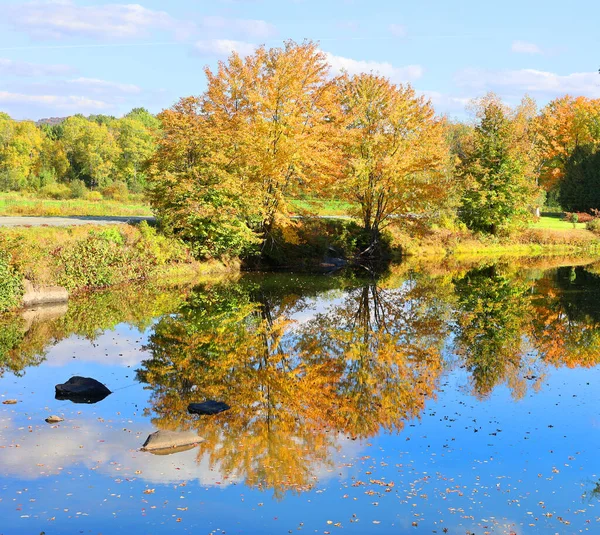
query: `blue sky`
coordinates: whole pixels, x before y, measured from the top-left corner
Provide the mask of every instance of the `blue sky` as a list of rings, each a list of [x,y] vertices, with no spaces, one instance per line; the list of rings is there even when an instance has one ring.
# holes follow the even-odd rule
[[[144,106],[155,112],[172,105],[179,97],[201,93],[205,86],[203,68],[225,58],[232,49],[245,54],[258,44],[277,46],[288,37],[300,41],[306,38],[319,41],[335,70],[380,72],[397,82],[407,82],[431,98],[438,112],[464,118],[464,103],[493,89],[509,103],[516,103],[526,92],[541,104],[566,93],[600,98],[600,51],[597,22],[600,18],[600,3],[592,0],[575,0],[561,6],[553,0],[509,0],[502,3],[470,0],[422,0],[418,2],[383,0],[225,0],[172,1],[140,0],[140,4],[76,0],[0,1],[0,109],[19,119],[69,115],[75,113],[106,113],[119,116],[136,106]]]

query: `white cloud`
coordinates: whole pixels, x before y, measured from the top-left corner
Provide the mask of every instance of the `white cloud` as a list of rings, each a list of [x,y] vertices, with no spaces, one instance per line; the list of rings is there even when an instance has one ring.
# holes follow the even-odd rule
[[[406,35],[406,26],[399,24],[398,24],[393,23],[388,26],[390,33],[396,37],[405,37]]]
[[[262,39],[274,36],[276,34],[276,30],[274,26],[264,20],[242,19],[232,19],[216,16],[204,17],[201,25],[203,30],[214,31],[226,31],[231,32],[237,35],[242,35],[246,37]]]
[[[62,341],[56,346],[49,348],[46,355],[45,365],[59,368],[71,363],[73,355],[78,355],[77,361],[85,364],[94,363],[104,366],[138,366],[142,360],[152,357],[149,352],[140,350],[136,341],[139,337],[139,333],[128,332],[124,329],[119,328],[118,338],[114,336],[114,332],[108,331],[98,336],[92,345],[89,340],[82,337],[72,336]]]
[[[139,86],[132,84],[128,84],[113,82],[100,79],[81,77],[69,80],[66,83],[80,87],[84,90],[99,93],[109,92],[112,93],[117,92],[131,94],[137,94],[141,93],[141,89]]]
[[[511,50],[516,53],[531,54],[535,55],[538,54],[543,54],[542,49],[536,44],[524,41],[517,40],[512,43]]]
[[[537,94],[542,97],[552,98],[566,94],[600,98],[600,78],[596,72],[575,73],[564,75],[532,69],[508,70],[495,71],[480,69],[465,69],[456,74],[455,81],[458,86],[477,89],[481,91],[486,90],[511,91],[521,96],[525,93]]]
[[[47,76],[56,76],[74,73],[75,69],[67,65],[57,64],[49,64],[47,65],[13,60],[5,58],[0,58],[0,74],[6,76],[34,77]]]
[[[67,96],[57,95],[37,95],[0,91],[0,105],[9,105],[13,104],[22,105],[31,105],[50,106],[54,109],[77,113],[84,113],[87,111],[95,111],[108,109],[112,106],[108,103],[103,101],[92,99],[82,96],[71,95]]]
[[[10,80],[6,80],[4,84],[0,84],[0,109],[8,113],[16,119],[34,119],[43,117],[81,113],[86,114],[99,112],[117,114],[121,111],[138,105],[146,99],[148,95],[142,88],[134,84],[112,81],[89,77],[75,77],[71,78],[36,79],[32,81],[23,78]]]
[[[466,97],[447,95],[437,91],[424,90],[419,92],[430,100],[434,107],[437,113],[456,113],[461,114],[465,112],[465,107],[469,104],[473,97]]]
[[[5,21],[35,37],[58,39],[69,37],[86,37],[106,39],[113,38],[134,38],[147,35],[150,30],[161,30],[184,33],[191,29],[190,24],[174,19],[164,11],[154,11],[137,4],[109,4],[93,6],[80,6],[69,0],[51,0],[43,1],[38,0],[30,2],[5,6]]]
[[[382,62],[359,60],[344,57],[326,53],[327,59],[331,66],[334,73],[338,74],[344,71],[351,75],[363,73],[375,73],[387,77],[394,82],[408,82],[416,80],[422,77],[424,70],[420,65],[411,65],[400,67],[396,67],[387,62]]]
[[[244,481],[244,473],[227,472],[219,462],[214,462],[210,453],[200,455],[197,448],[171,455],[154,455],[139,450],[147,436],[155,430],[148,422],[130,423],[126,425],[132,432],[123,432],[122,426],[83,419],[75,410],[60,412],[66,420],[57,426],[50,426],[42,421],[46,414],[39,416],[39,424],[34,424],[33,433],[18,427],[11,418],[0,419],[0,444],[3,448],[0,460],[0,475],[17,477],[22,480],[33,480],[51,475],[64,474],[65,470],[76,470],[88,474],[92,470],[114,478],[134,480],[138,479],[148,484],[172,484],[187,480],[197,481],[201,486],[217,486],[221,488]],[[331,437],[331,447],[323,452],[325,459],[308,466],[311,474],[316,480],[322,482],[338,477],[344,477],[348,472],[347,461],[358,458],[364,448],[364,443],[347,439],[341,433]],[[213,449],[221,448],[218,441]],[[330,466],[335,466],[336,470],[332,471]]]
[[[239,41],[223,39],[214,39],[210,40],[201,40],[196,42],[194,46],[195,51],[204,56],[228,57],[234,51],[240,55],[245,56],[253,53],[256,48],[256,46],[250,43]]]

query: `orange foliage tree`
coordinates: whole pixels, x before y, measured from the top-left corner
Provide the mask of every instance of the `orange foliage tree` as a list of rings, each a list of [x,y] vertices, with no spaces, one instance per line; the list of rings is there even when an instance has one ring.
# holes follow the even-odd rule
[[[420,213],[438,205],[448,192],[448,175],[444,173],[449,157],[443,120],[435,118],[432,104],[422,97],[418,97],[412,87],[393,84],[388,79],[370,74],[362,74],[340,80],[341,104],[345,128],[342,135],[343,165],[342,176],[337,185],[338,192],[346,199],[358,205],[364,228],[370,235],[370,247],[377,248],[381,229],[396,216]]]
[[[539,121],[539,131],[541,142],[541,156],[542,160],[541,183],[547,191],[553,190],[564,177],[566,164],[577,148],[590,145],[597,149],[600,145],[600,99],[591,99],[584,97],[573,97],[568,95],[556,99],[549,103],[542,111]]]

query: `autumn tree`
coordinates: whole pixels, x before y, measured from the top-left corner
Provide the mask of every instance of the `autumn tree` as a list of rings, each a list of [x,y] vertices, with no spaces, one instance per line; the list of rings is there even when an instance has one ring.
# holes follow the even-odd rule
[[[62,141],[69,161],[73,179],[83,179],[88,187],[102,187],[111,183],[114,179],[116,164],[121,152],[113,132],[104,124],[88,120],[81,116],[72,116],[64,121],[62,127]]]
[[[581,148],[588,147],[594,150],[600,147],[600,99],[591,99],[584,97],[573,97],[568,95],[551,101],[542,111],[539,122],[539,133],[541,140],[542,163],[541,176],[541,182],[547,192],[554,190],[559,186],[567,171],[567,166],[576,151]]]
[[[202,100],[197,97],[188,97],[181,100],[170,109],[163,111],[159,116],[162,126],[162,134],[159,140],[157,151],[150,168],[150,199],[164,229],[175,234],[188,241],[198,257],[214,257],[249,254],[261,242],[254,230],[260,223],[260,210],[251,192],[243,188],[241,182],[229,169],[232,157],[222,150],[220,138],[216,137],[202,108]]]
[[[327,58],[312,41],[299,44],[289,41],[280,48],[260,48],[244,59],[234,52],[226,62],[221,62],[216,72],[206,69],[208,87],[204,95],[184,99],[160,116],[164,131],[155,162],[153,177],[154,206],[173,229],[182,230],[187,238],[196,239],[205,255],[238,254],[259,243],[273,245],[275,224],[278,219],[285,222],[290,194],[303,190],[318,191],[321,184],[334,172],[337,162],[331,149],[335,133],[335,83],[330,79]]]
[[[536,202],[538,191],[532,173],[527,151],[527,135],[523,131],[519,122],[519,113],[506,107],[496,95],[490,94],[474,103],[477,121],[470,144],[459,164],[457,172],[462,181],[463,194],[459,214],[463,222],[472,230],[495,234],[508,232],[525,224],[532,216],[532,209]]]
[[[44,140],[43,135],[32,121],[13,121],[7,114],[0,114],[0,168],[2,189],[20,189],[29,185],[34,178],[39,173],[41,164],[40,157]]]
[[[426,212],[437,206],[448,192],[448,174],[443,173],[449,157],[442,120],[435,118],[433,107],[422,97],[418,97],[410,86],[396,85],[385,78],[371,74],[362,74],[340,81],[341,101],[345,129],[342,134],[343,166],[342,176],[337,189],[345,199],[358,204],[364,228],[369,235],[369,251],[377,252],[381,230],[395,217]]]
[[[382,430],[399,431],[406,419],[420,415],[442,369],[440,355],[447,326],[434,298],[428,301],[429,291],[407,284],[403,290],[384,289],[372,284],[355,286],[340,279],[291,279],[270,278],[259,282],[244,280],[235,285],[219,284],[196,288],[187,304],[175,314],[165,316],[155,325],[147,347],[151,354],[138,371],[138,378],[152,390],[151,405],[147,411],[156,427],[174,429],[202,426],[202,435],[206,440],[198,449],[211,465],[244,478],[247,485],[273,489],[277,497],[287,490],[309,489],[319,468],[331,464],[330,456],[341,433],[353,437],[370,437]],[[307,321],[297,322],[298,312],[310,311],[319,290],[334,288],[342,283],[351,285],[340,300],[334,300],[328,313],[313,313]],[[232,409],[209,420],[199,421],[186,412],[187,404],[198,399],[224,399]]]
[[[335,112],[336,90],[325,55],[315,43],[309,41],[299,44],[288,40],[283,47],[268,49],[261,47],[244,59],[234,53],[226,63],[221,63],[215,73],[206,68],[208,88],[204,97],[203,108],[208,118],[212,136],[219,139],[223,151],[227,156],[228,172],[237,178],[242,188],[251,190],[261,212],[260,232],[265,240],[271,236],[277,217],[287,215],[289,194],[308,189],[318,192],[322,180],[334,173],[338,162],[332,149],[335,136]]]

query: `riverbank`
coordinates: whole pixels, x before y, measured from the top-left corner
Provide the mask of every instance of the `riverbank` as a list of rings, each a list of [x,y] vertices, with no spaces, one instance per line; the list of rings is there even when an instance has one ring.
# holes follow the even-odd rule
[[[63,288],[70,297],[86,290],[110,287],[135,281],[153,279],[177,282],[217,273],[239,273],[239,262],[226,263],[218,261],[199,262],[193,258],[187,246],[178,240],[162,235],[143,222],[137,226],[127,225],[103,226],[91,225],[63,228],[48,227],[0,229],[0,311],[18,308],[22,305],[26,287],[30,296],[32,290],[54,287]]]
[[[50,287],[63,287],[65,295],[72,296],[87,290],[111,287],[135,281],[151,279],[176,283],[193,280],[205,275],[238,274],[242,264],[236,260],[228,262],[213,260],[201,262],[194,259],[188,247],[181,241],[161,234],[143,221],[140,225],[87,225],[67,228],[45,227],[0,229],[0,311],[18,308],[29,302],[39,303],[37,291]],[[600,237],[584,228],[562,229],[531,229],[511,238],[482,237],[469,233],[439,229],[409,232],[392,229],[385,237],[390,259],[397,260],[407,258],[440,263],[449,258],[517,256],[524,257],[563,256],[600,257]],[[270,257],[247,267],[303,271],[327,270],[327,266],[341,267],[344,259],[350,262],[363,247],[361,230],[355,221],[343,220],[308,219],[295,222],[278,236],[278,247]],[[48,294],[59,295],[54,288]]]
[[[508,237],[501,237],[477,235],[472,233],[446,230],[432,230],[415,235],[396,231],[391,232],[392,250],[405,256],[431,257],[436,258],[461,255],[484,255],[488,256],[509,255],[539,256],[548,255],[569,255],[578,254],[600,256],[600,236],[584,228],[560,229],[532,228]]]

